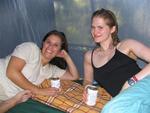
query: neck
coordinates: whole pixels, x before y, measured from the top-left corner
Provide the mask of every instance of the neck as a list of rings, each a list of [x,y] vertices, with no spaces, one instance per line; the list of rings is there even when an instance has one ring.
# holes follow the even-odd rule
[[[114,46],[112,41],[107,41],[100,44],[100,49],[103,51],[107,51],[109,49],[113,49],[114,47]]]
[[[41,55],[41,62],[43,66],[47,65],[51,60],[48,60]]]

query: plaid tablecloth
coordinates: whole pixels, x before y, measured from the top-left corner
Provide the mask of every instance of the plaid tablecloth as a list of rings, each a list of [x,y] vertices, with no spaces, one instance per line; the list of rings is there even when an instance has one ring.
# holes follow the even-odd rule
[[[83,101],[82,98],[84,87],[81,85],[75,82],[71,81],[67,81],[63,80],[62,82],[61,80],[61,86],[62,88],[60,93],[56,96],[45,96],[37,95],[32,99],[34,99],[45,104],[63,111],[70,113],[99,113],[102,109],[105,104],[111,99],[111,97],[103,88],[99,87],[98,90],[99,90],[98,95],[99,95],[97,99],[96,105],[91,107],[91,106],[86,105]],[[50,87],[51,85],[50,80],[46,79],[46,80],[42,82],[42,83],[39,87],[43,88]]]

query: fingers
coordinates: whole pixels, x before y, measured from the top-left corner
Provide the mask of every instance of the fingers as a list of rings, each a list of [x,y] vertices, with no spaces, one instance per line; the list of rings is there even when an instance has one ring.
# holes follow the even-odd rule
[[[52,87],[51,90],[52,96],[56,96],[57,95],[61,92],[61,88],[56,88]]]
[[[68,57],[68,53],[64,50],[61,50],[57,55],[57,57],[66,58]]]
[[[31,91],[27,90],[23,90],[25,91],[22,91],[15,95],[13,98],[16,103],[19,103],[27,101],[32,95]]]
[[[87,100],[87,94],[86,90],[84,90],[82,99],[83,99],[84,102],[88,101]]]
[[[31,96],[32,95],[24,95],[22,98],[21,102],[24,102],[28,100]]]

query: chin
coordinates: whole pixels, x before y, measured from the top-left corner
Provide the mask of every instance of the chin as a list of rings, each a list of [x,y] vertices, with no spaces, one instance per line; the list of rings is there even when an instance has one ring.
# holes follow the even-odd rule
[[[50,58],[50,60],[55,57],[51,55],[45,55],[45,58],[49,60]]]
[[[100,40],[95,40],[94,39],[95,43],[100,43],[102,41]]]

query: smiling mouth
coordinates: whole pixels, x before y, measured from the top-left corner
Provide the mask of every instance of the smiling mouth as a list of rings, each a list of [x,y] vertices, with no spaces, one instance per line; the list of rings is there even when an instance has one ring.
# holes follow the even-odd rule
[[[54,53],[50,50],[46,50],[46,53],[50,54]]]

